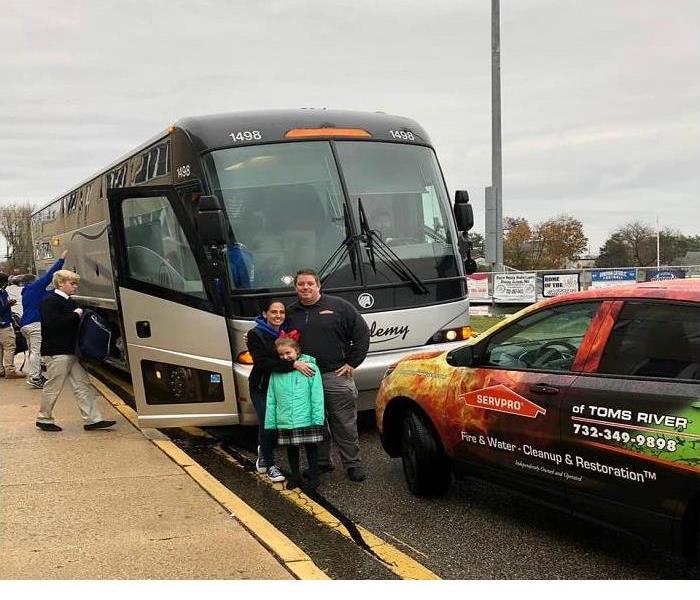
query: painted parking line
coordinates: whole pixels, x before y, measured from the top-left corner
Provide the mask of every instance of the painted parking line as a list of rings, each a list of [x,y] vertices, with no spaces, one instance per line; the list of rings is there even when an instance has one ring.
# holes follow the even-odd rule
[[[90,379],[92,384],[114,408],[127,418],[135,428],[143,432],[148,439],[177,464],[216,501],[230,513],[234,518],[275,556],[295,578],[302,580],[326,580],[330,579],[321,569],[316,566],[308,555],[292,541],[230,490],[211,475],[193,459],[176,445],[163,433],[154,429],[140,429],[137,424],[137,414],[103,383],[91,375]]]
[[[440,580],[440,577],[423,565],[380,537],[360,525],[354,524],[368,550],[373,554],[390,570],[402,579],[411,580]],[[273,483],[263,474],[247,471],[250,476],[258,478],[281,493],[284,497],[302,510],[310,514],[325,526],[339,533],[351,541],[356,541],[346,526],[334,515],[300,490],[286,490],[283,483]],[[214,451],[239,468],[245,469],[238,461],[224,450],[218,447],[213,447]]]

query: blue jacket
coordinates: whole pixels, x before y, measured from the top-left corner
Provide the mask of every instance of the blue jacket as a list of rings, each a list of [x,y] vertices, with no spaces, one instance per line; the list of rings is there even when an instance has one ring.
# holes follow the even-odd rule
[[[0,291],[0,327],[4,328],[11,324],[11,308],[9,302],[9,295],[3,287]]]
[[[265,429],[295,429],[314,425],[322,426],[325,418],[322,380],[318,367],[313,377],[308,377],[296,370],[286,373],[271,373],[267,395]],[[316,361],[313,357],[303,354],[297,359],[315,365]]]
[[[64,263],[64,259],[59,258],[44,275],[38,278],[33,282],[23,287],[21,292],[23,313],[19,324],[23,326],[40,321],[39,304],[48,296],[53,292],[45,290],[51,282],[54,273],[63,268]]]

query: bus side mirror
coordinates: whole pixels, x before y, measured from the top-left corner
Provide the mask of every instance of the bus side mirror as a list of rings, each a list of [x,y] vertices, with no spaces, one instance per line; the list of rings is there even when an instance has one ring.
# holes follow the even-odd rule
[[[203,243],[207,245],[219,245],[227,243],[228,239],[227,232],[228,231],[223,208],[218,197],[214,196],[201,196],[198,203],[197,224],[200,237]]]
[[[458,230],[464,232],[468,231],[474,226],[474,219],[472,206],[469,203],[469,196],[467,191],[463,190],[459,190],[455,192],[454,215]]]

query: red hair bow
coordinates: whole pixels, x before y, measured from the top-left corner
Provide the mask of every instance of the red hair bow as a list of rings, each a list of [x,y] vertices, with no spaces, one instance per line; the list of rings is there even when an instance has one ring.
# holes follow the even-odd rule
[[[282,338],[290,338],[297,342],[298,344],[300,341],[300,333],[295,329],[288,332],[281,332],[279,336],[277,337]]]

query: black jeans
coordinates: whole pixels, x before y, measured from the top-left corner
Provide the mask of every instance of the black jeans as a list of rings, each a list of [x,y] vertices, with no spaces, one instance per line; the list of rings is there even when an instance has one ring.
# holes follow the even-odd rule
[[[260,448],[260,453],[265,465],[270,468],[274,463],[274,458],[273,451],[276,445],[277,439],[277,430],[267,430],[264,428],[266,409],[266,392],[256,390],[251,392],[251,397],[258,419],[258,441]]]

